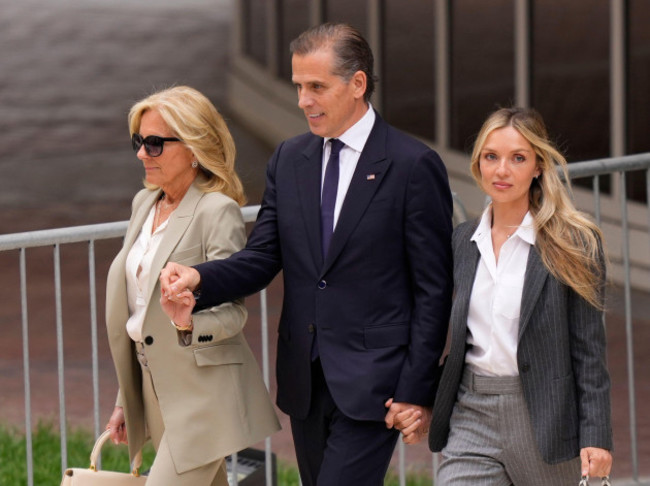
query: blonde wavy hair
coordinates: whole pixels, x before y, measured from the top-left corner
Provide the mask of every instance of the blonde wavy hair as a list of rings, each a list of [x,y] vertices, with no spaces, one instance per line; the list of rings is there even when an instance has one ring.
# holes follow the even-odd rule
[[[541,115],[534,109],[513,107],[500,109],[492,113],[485,121],[476,139],[471,157],[471,173],[481,189],[480,154],[487,138],[494,130],[510,126],[516,129],[530,144],[534,150],[540,174],[531,184],[529,195],[529,207],[537,233],[536,244],[544,265],[555,278],[567,285],[596,308],[602,309],[604,305],[602,287],[605,275],[605,263],[602,234],[598,226],[575,208],[570,196],[570,186],[566,160],[550,140]],[[558,166],[565,177],[563,182],[558,173]]]
[[[142,116],[147,110],[157,110],[176,138],[180,138],[193,153],[206,179],[198,185],[205,192],[221,192],[234,200],[242,207],[246,202],[243,186],[235,170],[235,162],[236,150],[234,141],[224,119],[209,99],[195,89],[185,86],[177,86],[159,91],[134,104],[128,115],[128,123],[131,136],[139,132]],[[145,182],[146,186],[151,189],[157,188]]]

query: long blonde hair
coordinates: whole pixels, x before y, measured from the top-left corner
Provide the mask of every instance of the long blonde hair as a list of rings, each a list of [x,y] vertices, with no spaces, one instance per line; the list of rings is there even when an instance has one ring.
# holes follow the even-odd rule
[[[156,110],[161,116],[176,137],[180,138],[193,153],[207,179],[199,185],[204,192],[221,192],[234,200],[241,206],[246,203],[243,186],[235,170],[235,162],[236,150],[234,141],[224,119],[209,99],[195,89],[185,86],[177,86],[156,92],[133,105],[128,116],[130,134],[139,133],[142,115],[149,110]]]
[[[549,139],[543,119],[535,109],[513,107],[500,109],[492,113],[484,123],[475,142],[471,158],[471,173],[481,189],[480,154],[487,138],[494,130],[510,126],[516,129],[530,144],[535,151],[537,166],[540,170],[539,178],[533,179],[529,193],[529,208],[537,232],[536,245],[545,266],[553,276],[568,286],[596,308],[602,309],[604,305],[602,291],[605,274],[605,262],[601,231],[596,225],[575,207],[569,195],[570,187],[566,160]],[[558,165],[564,173],[564,184],[557,171]]]

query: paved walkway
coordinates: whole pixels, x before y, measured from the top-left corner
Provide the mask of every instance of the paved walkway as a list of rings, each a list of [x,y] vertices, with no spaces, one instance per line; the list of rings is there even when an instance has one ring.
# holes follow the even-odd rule
[[[228,115],[224,100],[232,1],[222,0],[158,0],[154,9],[149,0],[20,0],[0,0],[0,47],[0,106],[0,233],[8,233],[128,219],[132,195],[141,187],[142,168],[129,147],[126,114],[131,104],[155,88],[186,83],[202,90]],[[91,428],[90,342],[86,248],[82,244],[64,248],[62,264],[66,403],[69,423]],[[52,249],[28,250],[29,343],[34,419],[58,420]],[[22,358],[17,256],[0,253],[0,271],[4,282],[0,296],[0,422],[24,425]],[[612,373],[615,437],[615,478],[630,476],[629,433],[624,326],[620,291],[614,291],[608,320],[609,358]],[[650,476],[650,416],[644,412],[650,397],[650,300],[647,294],[634,294],[634,341],[636,360],[639,454],[642,475]],[[263,187],[264,166],[271,150],[232,119],[228,120],[239,150],[238,167],[251,203],[259,203]],[[100,347],[99,352],[102,424],[111,413],[116,384],[103,330],[103,302],[98,305]],[[118,242],[105,242],[96,247],[98,295],[103,295],[107,267],[118,249]],[[253,348],[259,352],[260,342],[258,299],[248,299],[250,318],[246,333]],[[286,415],[281,417],[285,429],[273,437],[274,449],[283,460],[294,461]],[[269,319],[275,327],[280,312],[281,282],[275,281],[269,291]],[[416,468],[430,469],[431,456],[424,445],[407,449],[407,458],[416,461]],[[270,332],[274,363],[275,332]]]

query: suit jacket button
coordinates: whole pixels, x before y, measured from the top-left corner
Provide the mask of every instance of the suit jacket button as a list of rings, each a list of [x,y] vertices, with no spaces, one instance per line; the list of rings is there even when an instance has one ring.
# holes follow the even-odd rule
[[[310,333],[314,333],[315,329],[314,325],[313,324],[309,324],[308,327],[308,332]]]
[[[321,289],[321,290],[326,288],[327,284],[325,280],[321,280],[318,284],[318,288]]]
[[[528,363],[524,363],[521,368],[521,372],[526,373],[530,370],[530,366]]]
[[[146,345],[150,345],[153,344],[154,340],[152,336],[147,336],[146,338],[145,336],[144,342]]]

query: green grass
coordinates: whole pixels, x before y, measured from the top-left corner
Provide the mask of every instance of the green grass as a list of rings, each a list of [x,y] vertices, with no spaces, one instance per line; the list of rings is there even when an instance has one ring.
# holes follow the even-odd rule
[[[62,479],[60,439],[59,433],[51,425],[39,423],[32,435],[34,484],[40,486],[59,486]],[[0,424],[0,486],[23,486],[27,484],[26,448],[26,440],[24,434]],[[89,457],[94,441],[91,433],[84,430],[79,429],[68,431],[67,440],[68,467],[89,467]],[[102,450],[102,469],[121,471],[129,471],[129,464],[127,447],[122,445],[118,447],[106,443]],[[153,461],[154,453],[153,448],[149,445],[143,450],[143,470],[148,469]]]
[[[406,486],[433,486],[432,478],[427,475],[411,473],[407,472],[406,477]],[[384,482],[384,486],[399,486],[399,476],[395,473],[389,470]]]
[[[39,423],[32,435],[34,479],[34,484],[40,486],[58,486],[62,479],[59,432],[51,425]],[[27,482],[26,455],[26,437],[15,429],[0,424],[0,486],[25,486]],[[67,441],[68,467],[78,467],[87,468],[89,464],[89,457],[94,441],[91,432],[82,429],[68,430]],[[102,449],[102,469],[118,471],[129,471],[127,447],[122,445],[117,447],[108,442]],[[278,486],[299,486],[299,477],[297,468],[282,461],[277,461]],[[431,479],[423,475],[407,474],[407,486],[431,486]],[[152,464],[155,453],[148,443],[143,450],[143,471],[148,470]],[[399,486],[398,475],[389,472],[384,483],[385,486]]]

